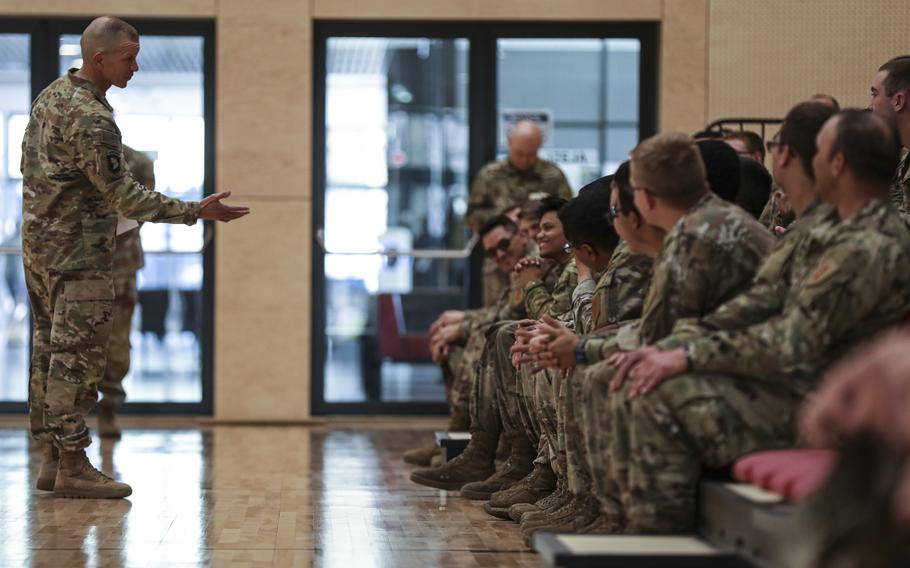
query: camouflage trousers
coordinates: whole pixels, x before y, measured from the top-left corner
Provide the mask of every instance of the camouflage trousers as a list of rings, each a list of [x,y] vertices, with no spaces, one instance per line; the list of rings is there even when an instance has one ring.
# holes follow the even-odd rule
[[[114,288],[110,271],[93,270],[62,272],[52,270],[33,259],[26,249],[24,257],[25,277],[31,305],[33,322],[33,339],[29,381],[29,409],[31,434],[35,437],[51,439],[63,451],[75,451],[86,447],[92,442],[84,419],[97,401],[99,384],[105,370],[108,347],[113,321]]]
[[[569,489],[574,495],[594,495],[593,480],[591,476],[587,450],[582,426],[581,413],[584,401],[583,380],[583,374],[574,368],[565,375],[559,399],[560,404],[558,416],[560,446],[566,457],[566,476]]]
[[[132,318],[138,298],[136,276],[134,272],[114,275],[115,300],[114,304],[113,325],[108,348],[107,365],[98,389],[103,395],[102,404],[107,404],[116,409],[120,407],[125,400],[126,394],[122,386],[122,382],[130,367],[130,356],[131,350],[130,337]]]
[[[453,423],[463,424],[466,430],[470,422],[470,413],[471,401],[474,395],[475,374],[486,344],[486,335],[485,330],[476,330],[470,335],[466,344],[462,347],[456,347],[446,358],[443,364],[444,381],[450,385],[447,389],[447,398],[452,414]]]
[[[617,505],[629,533],[671,533],[690,532],[695,529],[697,488],[703,469],[725,468],[747,453],[792,446],[795,440],[796,413],[803,398],[783,382],[751,377],[710,374],[687,374],[664,381],[647,394],[628,401],[628,380],[621,390],[611,393],[608,384],[613,375],[612,368],[597,364],[586,373],[593,396],[585,404],[599,414],[606,448],[588,449],[594,484],[601,501],[602,513],[615,515]]]
[[[562,478],[565,474],[565,455],[560,449],[558,435],[558,419],[557,414],[559,393],[562,381],[560,372],[548,369],[539,371],[530,364],[523,364],[518,372],[518,381],[520,385],[520,395],[521,413],[528,425],[526,431],[535,444],[543,443],[543,451],[538,457],[538,461],[548,460],[554,472]]]

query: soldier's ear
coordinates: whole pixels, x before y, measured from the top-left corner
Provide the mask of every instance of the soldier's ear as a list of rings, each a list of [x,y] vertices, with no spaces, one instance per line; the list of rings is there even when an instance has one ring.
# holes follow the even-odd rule
[[[908,107],[908,91],[898,91],[891,99],[894,112],[900,112]]]

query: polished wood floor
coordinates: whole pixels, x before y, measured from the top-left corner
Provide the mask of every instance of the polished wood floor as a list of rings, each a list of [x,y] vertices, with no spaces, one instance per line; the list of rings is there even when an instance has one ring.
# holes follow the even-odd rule
[[[478,503],[413,484],[407,479],[411,468],[400,460],[401,451],[431,439],[432,423],[331,423],[324,426],[275,427],[199,426],[128,428],[119,443],[95,442],[88,451],[92,461],[133,486],[134,493],[128,500],[112,501],[54,499],[53,495],[33,489],[40,455],[30,451],[28,438],[21,428],[0,428],[0,566],[97,567],[207,566],[324,566],[328,567],[537,566],[540,559],[525,548],[517,525],[488,516]]]

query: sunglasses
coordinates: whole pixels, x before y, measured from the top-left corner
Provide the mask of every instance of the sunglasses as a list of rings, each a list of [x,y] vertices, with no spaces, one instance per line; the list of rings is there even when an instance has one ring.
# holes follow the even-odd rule
[[[493,247],[485,250],[485,256],[492,259],[496,257],[498,251],[506,252],[510,247],[512,238],[503,238]]]

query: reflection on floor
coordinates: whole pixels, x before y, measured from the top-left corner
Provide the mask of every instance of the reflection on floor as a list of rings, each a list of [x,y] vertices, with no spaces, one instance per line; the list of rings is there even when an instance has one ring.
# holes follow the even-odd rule
[[[0,429],[0,566],[230,566],[422,567],[429,566],[538,566],[539,558],[525,549],[517,525],[488,516],[478,503],[412,484],[407,478],[411,469],[399,460],[402,450],[427,441],[434,428],[430,423],[399,422],[368,426],[339,423],[323,427],[227,427],[156,429],[129,428],[119,444],[93,443],[89,458],[133,485],[134,495],[123,501],[65,500],[33,489],[39,463],[22,429]]]

